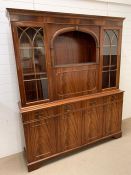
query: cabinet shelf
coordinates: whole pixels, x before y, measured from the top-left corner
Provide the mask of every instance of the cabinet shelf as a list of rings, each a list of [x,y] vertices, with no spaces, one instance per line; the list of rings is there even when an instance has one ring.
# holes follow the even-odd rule
[[[47,77],[45,78],[34,79],[24,80],[24,82],[34,81],[38,80],[49,79]]]
[[[55,65],[53,66],[57,68],[58,66],[59,68],[62,67],[72,67],[79,66],[90,65],[88,66],[93,65],[97,65],[99,64],[95,62],[92,62],[88,63],[81,63],[67,64]]]
[[[38,73],[24,73],[24,76],[35,75],[47,75],[47,73],[45,72],[40,72]]]
[[[43,49],[43,46],[38,46],[40,47],[18,47],[23,50],[24,49],[28,50],[29,49]]]

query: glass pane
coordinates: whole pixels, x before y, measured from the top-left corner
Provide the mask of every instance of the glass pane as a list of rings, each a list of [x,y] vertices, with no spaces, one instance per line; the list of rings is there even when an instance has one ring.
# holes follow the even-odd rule
[[[25,81],[24,84],[25,86],[26,100],[28,102],[36,101],[37,99],[36,86],[36,82],[34,81]]]
[[[20,39],[20,50],[21,62],[23,70],[24,78],[24,79],[28,79],[30,77],[27,77],[31,74],[33,77],[31,78],[34,78],[34,68],[33,61],[32,57],[33,58],[31,46],[31,42],[30,37],[26,32],[28,28],[21,28],[17,31],[19,31]]]
[[[25,36],[25,33],[21,39],[20,48],[22,49],[26,49],[31,48],[31,46],[28,40],[27,36]]]
[[[46,72],[46,65],[44,52],[44,48],[35,48],[34,51],[34,57],[35,65],[36,73],[39,73]]]
[[[29,36],[26,32],[26,30],[22,30],[24,31],[21,31],[20,40],[20,48],[24,48],[23,49],[25,48],[26,49],[30,47],[31,47],[31,41]]]
[[[111,49],[111,55],[117,55],[117,46],[112,46]]]
[[[110,71],[110,87],[115,87],[116,85],[116,71]]]
[[[111,41],[112,45],[113,45],[117,46],[118,38],[118,31],[114,31],[113,30],[114,34],[112,37]]]
[[[41,30],[36,31],[38,32],[33,39],[34,39],[34,47],[44,47],[43,42],[43,31]]]
[[[116,70],[117,68],[117,66],[116,65],[112,65],[111,67],[110,65],[110,70]]]
[[[24,73],[24,78],[25,82],[27,80],[34,80],[35,78],[35,77],[34,73],[30,74],[32,73],[26,73],[25,75]]]
[[[111,40],[114,35],[114,34],[113,30],[106,30],[107,33],[110,39],[110,42]]]
[[[44,99],[48,99],[48,79],[46,78],[44,79],[42,79],[37,81],[38,91],[38,96],[39,100],[42,100],[44,97]]]
[[[21,60],[22,64],[21,62],[22,65],[24,77],[26,77],[26,75],[34,75],[34,66],[32,56],[32,49],[20,49]]]
[[[110,56],[108,55],[104,55],[103,58],[103,66],[109,66],[110,62]]]
[[[105,32],[104,45],[105,46],[110,46],[110,38],[107,32]]]
[[[110,55],[110,46],[106,46],[108,47],[104,47],[103,50],[103,55]]]
[[[29,27],[26,31],[27,35],[29,36],[31,41],[32,41],[36,33],[37,29],[37,28],[34,27],[34,28]]]
[[[109,86],[109,72],[103,72],[102,75],[102,81],[103,79],[102,84],[102,88],[108,88]]]
[[[117,55],[111,55],[111,65],[117,65]]]
[[[118,30],[113,30],[117,38],[118,40]]]

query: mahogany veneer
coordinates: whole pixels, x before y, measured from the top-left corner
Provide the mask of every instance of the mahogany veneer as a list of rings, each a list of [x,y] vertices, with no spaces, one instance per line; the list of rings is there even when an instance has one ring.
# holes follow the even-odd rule
[[[119,90],[120,57],[121,49],[121,42],[123,18],[84,15],[37,11],[14,9],[7,9],[10,17],[13,37],[19,85],[21,100],[20,107],[25,137],[25,148],[28,170],[31,171],[42,165],[42,162],[57,156],[79,149],[83,148],[98,141],[103,140],[110,137],[117,138],[121,137],[122,106],[123,102],[123,91]]]

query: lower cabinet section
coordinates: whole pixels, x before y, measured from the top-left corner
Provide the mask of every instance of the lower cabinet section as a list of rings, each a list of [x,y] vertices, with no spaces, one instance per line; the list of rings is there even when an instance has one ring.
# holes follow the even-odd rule
[[[23,124],[25,133],[26,153],[28,165],[30,166],[40,161],[56,156],[83,146],[87,145],[91,143],[102,139],[106,137],[121,133],[122,108],[123,96],[123,92],[119,92],[121,93],[101,95],[95,96],[91,98],[77,100],[77,102],[73,102],[64,104],[57,105],[53,107],[42,108],[32,111],[24,112],[22,115]]]

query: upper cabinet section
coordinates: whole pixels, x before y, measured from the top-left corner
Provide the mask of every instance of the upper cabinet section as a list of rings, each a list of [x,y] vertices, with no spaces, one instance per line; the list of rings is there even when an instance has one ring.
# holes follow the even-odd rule
[[[22,107],[42,103],[49,102],[86,95],[93,94],[101,91],[119,87],[120,54],[121,46],[121,35],[123,20],[123,18],[86,15],[62,13],[37,11],[14,9],[7,9],[10,17],[13,37],[16,62],[21,100]]]

